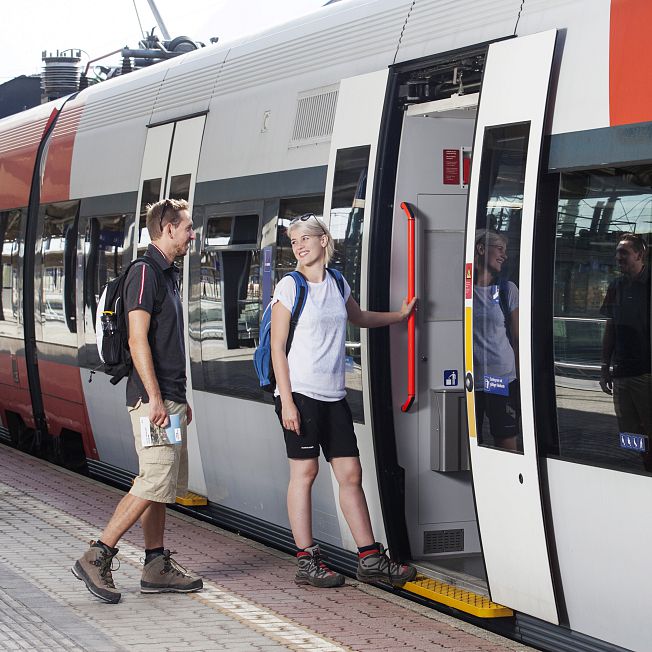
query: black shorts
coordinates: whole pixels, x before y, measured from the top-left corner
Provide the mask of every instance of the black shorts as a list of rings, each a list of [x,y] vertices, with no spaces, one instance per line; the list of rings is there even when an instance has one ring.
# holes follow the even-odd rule
[[[352,414],[345,398],[334,402],[317,400],[298,393],[293,393],[293,398],[300,415],[300,436],[290,430],[283,428],[288,459],[309,459],[318,457],[321,448],[327,461],[335,457],[360,457],[354,432]],[[275,407],[278,418],[282,425],[282,413],[281,400],[278,395],[275,399]]]
[[[482,434],[484,417],[488,418],[491,436],[498,442],[503,439],[515,437],[519,434],[518,419],[520,408],[520,402],[518,380],[514,380],[509,385],[509,395],[505,396],[481,391],[475,393],[476,426],[478,434]]]

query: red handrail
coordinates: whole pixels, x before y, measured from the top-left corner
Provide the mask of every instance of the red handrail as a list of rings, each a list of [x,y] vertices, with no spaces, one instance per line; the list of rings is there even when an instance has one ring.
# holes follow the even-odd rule
[[[415,344],[415,314],[413,309],[408,319],[408,373],[407,386],[408,396],[401,409],[404,413],[408,411],[414,402],[415,398],[415,357],[416,353]],[[410,301],[415,297],[415,215],[411,205],[403,201],[400,206],[406,214],[408,221],[408,295],[407,300]]]

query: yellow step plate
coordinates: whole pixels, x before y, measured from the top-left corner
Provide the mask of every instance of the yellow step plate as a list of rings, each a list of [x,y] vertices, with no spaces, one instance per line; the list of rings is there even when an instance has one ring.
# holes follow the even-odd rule
[[[188,492],[182,496],[176,496],[176,503],[181,505],[188,506],[203,506],[207,505],[207,498],[192,492]]]
[[[480,618],[488,618],[509,617],[513,616],[513,611],[507,607],[494,603],[488,598],[471,592],[427,577],[419,574],[414,581],[407,583],[401,588],[431,600],[470,614]]]

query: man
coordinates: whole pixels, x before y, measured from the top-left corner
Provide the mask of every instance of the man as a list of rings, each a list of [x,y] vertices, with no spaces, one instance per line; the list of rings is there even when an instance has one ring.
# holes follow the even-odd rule
[[[622,275],[610,284],[600,311],[607,319],[603,340],[600,386],[605,393],[612,395],[620,432],[643,435],[648,438],[648,448],[643,457],[646,469],[652,470],[652,459],[649,448],[649,439],[652,435],[652,389],[650,323],[650,276],[645,260],[647,246],[642,237],[632,234],[624,234],[616,247],[616,262]]]
[[[141,592],[148,593],[197,591],[203,587],[202,580],[190,575],[174,561],[164,546],[166,503],[174,503],[177,495],[186,492],[188,469],[186,431],[193,415],[186,399],[186,368],[183,319],[175,258],[186,254],[195,237],[187,202],[182,200],[162,200],[148,207],[146,222],[151,241],[145,254],[161,271],[143,262],[133,265],[127,273],[123,294],[133,368],[128,379],[126,395],[139,461],[139,472],[130,491],[121,500],[101,536],[73,566],[72,573],[85,583],[91,593],[108,603],[117,603],[122,596],[113,584],[111,564],[118,550],[115,546],[127,530],[140,518],[145,542],[145,562],[141,582]],[[182,444],[170,444],[162,429],[170,424],[170,415],[178,415]],[[159,281],[167,283],[164,298],[160,302]]]

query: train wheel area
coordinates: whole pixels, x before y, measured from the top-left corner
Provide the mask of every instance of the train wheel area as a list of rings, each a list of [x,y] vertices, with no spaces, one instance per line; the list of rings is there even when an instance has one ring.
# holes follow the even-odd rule
[[[266,650],[468,650],[488,652],[531,649],[371,586],[349,579],[341,589],[300,588],[293,583],[294,561],[290,556],[174,512],[167,513],[166,546],[177,551],[176,559],[204,578],[204,591],[189,594],[143,595],[138,589],[142,563],[142,534],[137,526],[120,543],[119,566],[113,577],[123,596],[120,604],[108,605],[92,597],[70,572],[70,567],[91,539],[97,536],[122,492],[0,444],[0,493],[3,499],[0,544],[0,643],[1,649],[114,650],[206,650],[229,649]]]

